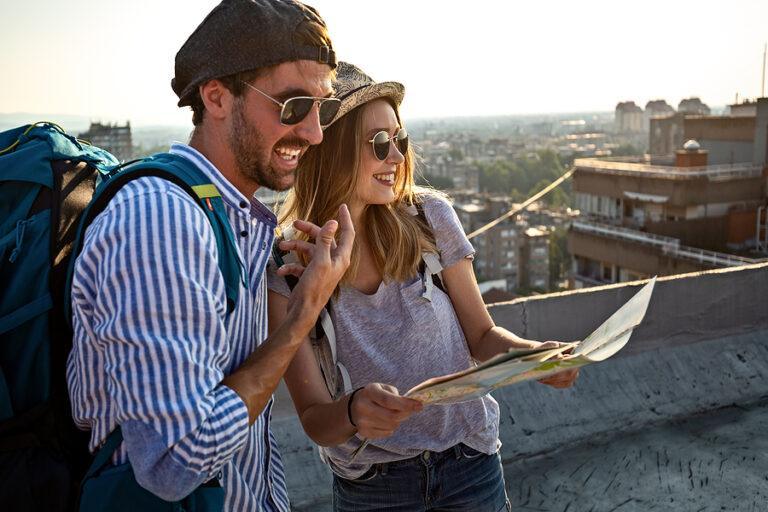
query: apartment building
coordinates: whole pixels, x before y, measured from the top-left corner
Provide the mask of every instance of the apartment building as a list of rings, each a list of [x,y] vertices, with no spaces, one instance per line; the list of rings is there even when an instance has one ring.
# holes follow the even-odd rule
[[[125,125],[113,124],[91,123],[88,131],[78,135],[78,137],[115,155],[119,160],[124,161],[133,158],[133,148],[130,121],[127,121]]]
[[[694,116],[676,115],[680,132],[688,141],[671,155],[656,154],[643,159],[576,159],[573,186],[581,216],[572,223],[568,241],[573,260],[571,285],[576,288],[648,277],[753,263],[764,257],[760,252],[766,245],[766,147],[768,143],[768,98],[760,98],[753,117]]]
[[[615,130],[619,133],[641,133],[645,130],[643,128],[644,116],[643,109],[637,105],[632,101],[619,102],[615,109]]]
[[[535,204],[527,211],[506,220],[471,240],[476,252],[473,265],[479,282],[494,281],[505,281],[505,291],[550,291],[550,254],[549,247],[550,235],[555,227],[567,224],[569,216],[563,213],[546,210],[541,205]],[[465,232],[470,233],[499,217],[515,206],[508,198],[456,194],[454,208]]]

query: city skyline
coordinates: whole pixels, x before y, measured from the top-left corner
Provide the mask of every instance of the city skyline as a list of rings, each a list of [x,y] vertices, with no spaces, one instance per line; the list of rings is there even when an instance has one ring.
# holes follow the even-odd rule
[[[478,2],[476,9],[463,9],[445,2],[388,2],[383,9],[367,3],[318,0],[311,2],[327,21],[339,58],[359,64],[377,80],[399,80],[407,86],[403,112],[406,118],[449,117],[611,111],[619,101],[632,100],[642,107],[648,100],[663,98],[674,107],[683,98],[697,96],[714,108],[733,102],[737,93],[742,98],[759,97],[763,50],[768,33],[760,22],[768,17],[768,3],[749,0],[724,5],[713,0],[692,6],[657,2],[622,4],[622,10],[606,2],[590,1],[575,5],[550,2],[520,5],[497,1]],[[66,4],[32,0],[3,8],[8,14],[0,22],[0,44],[10,51],[0,97],[0,113],[20,112],[79,115],[107,121],[131,120],[133,124],[188,125],[190,112],[175,107],[176,99],[169,86],[175,52],[216,2],[197,0],[164,3],[75,0]]]

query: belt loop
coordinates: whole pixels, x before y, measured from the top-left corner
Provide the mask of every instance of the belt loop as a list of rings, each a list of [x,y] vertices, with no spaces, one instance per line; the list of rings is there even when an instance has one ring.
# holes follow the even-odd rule
[[[388,464],[386,463],[382,463],[380,464],[379,465],[379,470],[381,475],[384,476],[387,474],[388,468]]]
[[[461,459],[462,453],[460,446],[460,444],[458,444],[453,447],[456,459]]]

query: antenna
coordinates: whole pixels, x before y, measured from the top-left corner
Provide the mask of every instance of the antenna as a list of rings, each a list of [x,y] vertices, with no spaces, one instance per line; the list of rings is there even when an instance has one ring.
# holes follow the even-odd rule
[[[768,53],[768,43],[766,43],[764,47],[763,65],[762,76],[761,93],[761,97],[765,97],[765,88],[766,66],[766,56]]]

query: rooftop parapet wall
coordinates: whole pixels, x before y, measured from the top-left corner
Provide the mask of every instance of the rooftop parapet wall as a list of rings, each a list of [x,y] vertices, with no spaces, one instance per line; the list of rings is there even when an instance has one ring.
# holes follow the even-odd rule
[[[667,199],[664,204],[668,206],[687,206],[731,202],[759,202],[765,199],[765,179],[760,168],[746,163],[737,174],[723,174],[724,178],[720,181],[708,179],[702,176],[685,176],[685,171],[673,171],[676,178],[668,180],[656,171],[647,173],[640,171],[629,173],[622,171],[615,172],[608,168],[582,167],[577,163],[577,170],[573,178],[573,191],[622,199],[626,198],[626,192],[630,192],[662,196]]]
[[[613,438],[628,432],[655,430],[657,424],[713,410],[733,404],[753,404],[768,394],[768,303],[764,294],[768,286],[768,263],[743,267],[659,278],[645,320],[622,351],[607,361],[584,368],[575,386],[567,390],[556,390],[537,383],[522,383],[493,392],[501,409],[500,435],[503,445],[501,453],[506,465],[528,460],[549,452],[556,459],[558,450],[579,445],[588,440]],[[570,340],[583,338],[638,291],[643,281],[517,300],[488,307],[496,322],[523,336],[538,339]],[[294,416],[274,421],[275,430],[284,458],[289,491],[295,510],[327,510],[331,492],[331,477]],[[605,456],[596,450],[594,457]]]
[[[688,343],[746,332],[768,329],[768,263],[679,275],[659,278],[644,322],[634,333],[631,342],[616,357],[665,346],[669,343]],[[497,323],[526,338],[560,340],[580,339],[587,335],[616,309],[634,295],[645,281],[641,281],[525,298],[505,303],[489,305],[489,310]]]
[[[750,162],[701,166],[680,168],[668,165],[655,165],[637,157],[628,158],[580,158],[573,161],[579,171],[589,171],[646,178],[653,178],[669,180],[687,180],[705,178],[714,181],[724,181],[732,179],[744,179],[762,176],[764,165]]]

